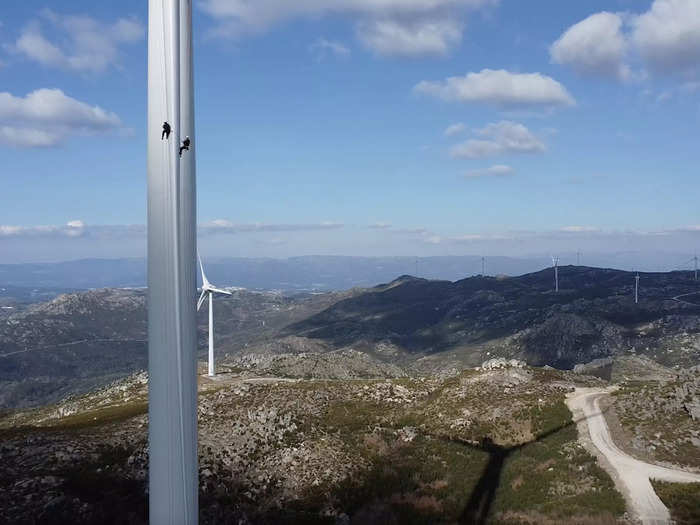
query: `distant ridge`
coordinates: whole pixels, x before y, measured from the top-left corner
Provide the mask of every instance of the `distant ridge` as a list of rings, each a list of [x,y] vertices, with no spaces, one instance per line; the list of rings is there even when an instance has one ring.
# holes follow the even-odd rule
[[[456,281],[482,273],[481,256],[397,257],[321,256],[303,256],[284,259],[260,258],[226,258],[212,257],[205,260],[210,278],[224,286],[237,286],[250,289],[277,290],[344,290],[356,287],[368,288],[410,276],[432,280]],[[144,287],[146,280],[145,259],[133,258],[129,259],[89,259],[52,263],[0,264],[0,288],[9,286],[34,288],[84,289],[110,287]],[[655,270],[664,259],[666,269],[677,269],[675,265],[685,256],[651,254],[647,260],[640,254],[616,257],[612,255],[585,258],[589,266],[620,268],[632,269],[647,270]],[[548,257],[519,258],[515,257],[491,256],[486,259],[486,275],[516,276],[530,273],[552,266]],[[561,257],[562,268],[576,259],[574,254],[573,258]]]
[[[641,273],[642,290],[639,304],[634,304],[633,291],[635,273],[620,270],[570,266],[559,267],[560,291],[555,293],[553,269],[549,269],[504,279],[476,276],[453,282],[421,279],[403,276],[373,290],[337,302],[324,311],[284,329],[282,335],[318,340],[332,348],[361,348],[371,352],[390,345],[397,359],[409,362],[429,357],[434,360],[454,359],[463,364],[474,366],[493,356],[521,359],[535,366],[548,365],[564,369],[602,357],[632,352],[647,353],[662,363],[691,365],[698,364],[700,357],[693,342],[700,332],[700,285],[693,280],[688,272]],[[692,301],[697,293],[697,304]]]

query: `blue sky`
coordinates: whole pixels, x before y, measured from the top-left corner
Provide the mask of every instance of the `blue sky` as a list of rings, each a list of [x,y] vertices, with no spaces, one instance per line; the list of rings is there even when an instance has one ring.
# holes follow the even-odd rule
[[[310,254],[384,255],[531,254],[565,250],[612,251],[623,249],[693,252],[700,237],[697,128],[700,117],[700,3],[693,0],[617,0],[584,2],[493,0],[310,0],[291,3],[284,0],[195,0],[198,195],[201,248],[210,255],[283,256]],[[0,14],[0,185],[0,262],[144,255],[147,7],[144,1],[47,3],[28,0],[9,3]]]

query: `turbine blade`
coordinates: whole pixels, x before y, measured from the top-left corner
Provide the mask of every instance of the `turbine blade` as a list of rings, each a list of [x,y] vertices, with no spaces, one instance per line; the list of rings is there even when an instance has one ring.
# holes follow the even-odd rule
[[[202,278],[203,283],[203,287],[205,287],[209,285],[209,281],[207,279],[204,271],[202,262],[201,257],[197,251],[197,255],[200,267]]]
[[[207,291],[203,289],[201,294],[197,303],[197,311],[199,311],[205,299]]]
[[[216,288],[211,288],[210,287],[211,291],[222,294],[228,295],[232,295],[232,292]]]

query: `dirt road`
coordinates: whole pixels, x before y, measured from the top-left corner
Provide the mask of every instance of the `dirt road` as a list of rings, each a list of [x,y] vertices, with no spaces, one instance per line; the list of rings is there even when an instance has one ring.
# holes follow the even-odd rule
[[[699,301],[700,299],[700,292],[693,292],[689,293],[683,294],[673,297],[672,299],[677,302],[693,306],[700,306],[699,302],[694,302],[688,301],[683,298],[687,297],[698,296]]]
[[[618,487],[623,492],[630,511],[645,524],[664,524],[670,521],[669,511],[654,491],[650,482],[650,478],[673,482],[700,482],[700,475],[650,464],[636,459],[621,451],[614,443],[599,405],[599,398],[608,394],[609,390],[579,388],[567,398],[567,404],[574,415],[574,419],[581,419],[580,438],[590,438],[591,442],[605,458]],[[586,427],[588,436],[582,436],[582,426]]]

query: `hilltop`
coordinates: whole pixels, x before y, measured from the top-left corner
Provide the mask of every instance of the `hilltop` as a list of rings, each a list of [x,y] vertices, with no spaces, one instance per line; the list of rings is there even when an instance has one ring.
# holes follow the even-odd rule
[[[419,279],[404,276],[392,282],[339,301],[320,313],[282,329],[281,335],[300,337],[322,343],[333,349],[351,347],[364,350],[379,357],[383,356],[382,347],[392,347],[392,361],[424,365],[451,362],[474,366],[493,356],[524,359],[528,364],[567,369],[594,359],[624,353],[646,353],[665,364],[694,365],[700,356],[700,307],[692,303],[700,287],[683,272],[641,274],[640,303],[635,305],[633,297],[634,273],[616,270],[566,266],[560,268],[560,292],[553,292],[553,273],[551,269],[516,277],[473,277],[454,282]]]

